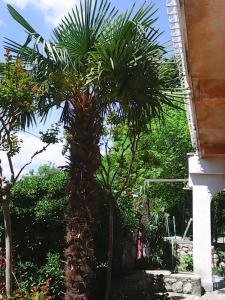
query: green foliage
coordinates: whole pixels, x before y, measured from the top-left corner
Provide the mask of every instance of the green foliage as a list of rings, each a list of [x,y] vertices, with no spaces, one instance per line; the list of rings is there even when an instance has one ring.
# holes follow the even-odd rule
[[[212,205],[212,234],[216,240],[219,236],[224,236],[225,234],[224,226],[225,222],[225,194],[224,192],[220,192],[213,198]]]
[[[32,170],[30,171],[30,175],[34,176],[35,175],[41,176],[50,177],[53,175],[59,174],[59,169],[55,167],[56,166],[52,163],[50,163],[48,164],[41,165],[38,169],[38,171],[36,174],[34,170]]]
[[[15,265],[15,269],[14,271],[16,276],[19,283],[19,285],[18,287],[20,291],[21,292],[26,293],[24,292],[30,291],[31,288],[39,284],[38,275],[38,267],[34,262],[28,261],[24,261],[18,260]]]
[[[49,292],[53,295],[58,295],[63,291],[64,287],[64,264],[59,253],[53,252],[49,252],[47,255],[46,263],[40,268],[38,272],[40,281],[44,282],[49,281]]]
[[[162,64],[160,73],[161,77],[165,78],[165,88],[170,88],[171,86],[171,85],[175,87],[173,88],[180,88],[181,86],[179,72],[179,70],[177,66],[177,61],[175,57],[172,57],[165,59],[164,64]]]
[[[143,263],[149,267],[171,267],[171,250],[164,245],[163,238],[167,234],[165,228],[165,212],[176,217],[176,224],[177,234],[184,234],[185,222],[190,219],[191,212],[190,205],[191,201],[187,201],[189,196],[188,192],[183,190],[184,183],[175,183],[155,184],[148,187],[144,184],[146,179],[169,178],[188,178],[187,158],[186,154],[192,150],[185,111],[181,110],[176,112],[171,109],[166,109],[167,115],[163,124],[153,123],[150,130],[141,134],[138,143],[136,150],[132,145],[132,133],[129,127],[122,125],[119,118],[116,114],[112,114],[110,122],[106,127],[104,138],[101,143],[106,146],[107,151],[103,158],[103,166],[101,172],[106,175],[98,178],[112,182],[112,188],[114,195],[117,195],[126,180],[130,167],[130,162],[133,158],[133,166],[125,189],[117,200],[121,219],[122,229],[128,232],[140,228],[140,222],[145,235],[145,243],[152,250],[149,259],[141,262],[143,268]],[[137,154],[132,158],[135,150]],[[140,187],[143,188],[140,194]]]
[[[48,95],[42,98],[39,105],[42,116],[46,116],[51,106],[63,107],[61,119],[70,129],[75,117],[79,116],[80,110],[85,111],[90,107],[96,119],[96,125],[94,135],[103,128],[104,116],[114,111],[123,122],[127,124],[132,132],[140,132],[147,129],[150,120],[155,117],[162,119],[164,106],[170,106],[175,108],[173,91],[177,92],[173,84],[168,84],[167,78],[160,73],[164,58],[165,48],[158,43],[160,31],[154,28],[156,20],[154,5],[145,3],[137,10],[134,6],[128,11],[119,15],[116,9],[110,5],[110,1],[106,0],[98,1],[85,0],[80,6],[76,6],[53,32],[54,37],[53,41],[48,42],[33,29],[15,9],[8,5],[9,11],[14,19],[27,30],[28,36],[24,45],[8,40],[6,44],[14,53],[31,66],[31,71],[35,78],[44,84]],[[122,174],[120,181],[126,178],[126,165],[133,150],[131,146],[129,155],[124,160],[118,159],[114,151],[116,166],[123,166],[123,170],[118,173],[118,177]],[[29,198],[33,206],[36,202],[35,195],[33,191]],[[43,210],[43,214],[37,214],[44,221],[47,213]],[[35,225],[39,225],[36,215],[31,218]],[[80,136],[79,127],[72,137]],[[117,189],[117,185],[116,180],[112,189]],[[37,191],[42,194],[43,185]],[[137,178],[137,174],[133,173],[132,179]],[[43,194],[40,199],[49,199]],[[140,178],[144,177],[139,168]],[[38,208],[46,207],[46,202]],[[87,159],[91,159],[91,155],[87,154]],[[26,227],[25,234],[30,230]],[[126,223],[134,224],[130,220]],[[31,206],[29,213],[33,211]],[[46,227],[51,225],[45,223]],[[50,211],[55,212],[51,207]],[[35,249],[39,248],[35,245]]]
[[[53,299],[52,296],[49,295],[49,285],[48,280],[45,284],[41,285],[36,287],[37,286],[32,287],[32,289],[28,291],[25,291],[21,289],[17,289],[13,294],[12,300],[20,299],[37,300],[48,300]]]
[[[2,109],[1,113],[1,117],[7,118],[7,122],[11,121],[10,123],[11,127],[10,130],[15,129],[19,127],[23,127],[30,124],[34,119],[34,113],[37,109],[37,100],[44,95],[45,91],[43,87],[35,82],[30,72],[26,70],[22,61],[18,59],[15,61],[13,61],[9,50],[6,50],[5,58],[5,63],[0,63],[0,105]]]
[[[149,248],[150,252],[149,258],[148,256],[147,263],[152,267],[160,267],[165,266],[165,262],[163,262],[164,254],[164,241],[163,239],[165,235],[165,229],[164,225],[165,219],[164,214],[160,214],[150,213],[149,220],[144,226],[144,230],[145,238],[144,236],[145,243]]]
[[[225,261],[225,251],[220,250],[218,251],[217,252],[218,256],[220,261]]]
[[[52,222],[59,223],[62,221],[62,211],[60,216],[60,211],[65,205],[65,196],[64,198],[51,201],[52,200],[48,198],[42,199],[43,200],[37,202],[35,209],[34,216],[35,214],[35,219],[41,221],[48,223]]]
[[[14,234],[14,244],[21,257],[25,257],[29,260],[36,260],[41,262],[45,257],[46,253],[52,249],[61,250],[64,244],[65,226],[65,220],[66,190],[69,178],[67,173],[51,168],[50,168],[48,173],[45,166],[45,169],[40,170],[41,174],[37,174],[25,177],[14,186],[12,190],[12,200],[11,205],[13,230]],[[23,244],[26,240],[26,249]],[[21,240],[21,235],[24,238]]]
[[[218,266],[217,266],[213,269],[213,273],[221,276],[225,277],[225,267],[223,265],[224,265],[225,257],[225,251],[223,251],[218,248],[217,250],[218,258],[219,256],[219,261]],[[222,266],[221,263],[222,261],[223,263],[223,264]]]
[[[41,132],[40,131],[41,137],[41,141],[47,144],[55,144],[59,142],[60,141],[58,137],[58,135],[60,131],[60,129],[59,124],[56,124],[52,125],[50,129],[48,129],[45,133]]]
[[[159,42],[160,30],[154,28],[157,20],[154,5],[145,3],[139,8],[134,5],[131,9],[124,13],[119,14],[116,8],[111,5],[110,1],[106,0],[96,1],[86,0],[78,5],[67,15],[53,32],[53,41],[46,41],[10,4],[8,7],[10,14],[26,31],[28,36],[24,45],[7,39],[5,44],[8,48],[31,66],[32,74],[45,85],[48,96],[41,103],[41,111],[45,117],[53,105],[64,106],[61,119],[68,125],[76,115],[77,103],[86,91],[94,91],[95,97],[90,97],[89,99],[98,112],[99,120],[104,120],[100,117],[114,110],[124,120],[128,121],[130,126],[137,131],[144,129],[152,117],[162,118],[164,105],[175,107],[173,94],[174,88],[174,82],[169,83],[171,79],[161,73],[162,63],[168,63],[164,57],[165,49]]]
[[[11,212],[12,216],[13,238],[15,253],[15,273],[19,283],[19,287],[23,294],[30,292],[32,287],[40,286],[41,288],[48,280],[48,291],[52,294],[56,295],[63,290],[63,280],[62,276],[64,268],[62,255],[65,242],[64,238],[65,234],[65,211],[66,199],[65,195],[69,177],[67,173],[59,170],[51,166],[43,165],[37,173],[33,173],[23,178],[15,184],[12,190]],[[3,222],[1,213],[1,224]],[[1,244],[5,240],[1,239]],[[41,294],[41,289],[37,291]]]
[[[219,275],[220,276],[225,277],[225,267],[219,266],[215,267],[213,270],[213,274]]]
[[[135,206],[135,199],[132,194],[130,195],[128,193],[121,196],[118,201],[118,205],[123,223],[122,223],[124,227],[130,231],[132,231],[138,228],[139,226],[139,222],[140,216]]]
[[[148,187],[144,184],[146,179],[170,178],[188,178],[187,155],[192,149],[185,111],[175,111],[171,109],[166,109],[167,115],[163,124],[153,123],[150,130],[140,136],[131,174],[127,189],[135,194],[140,192],[140,187],[145,186],[145,192],[147,192],[149,201],[151,202],[151,209],[157,213],[166,212],[176,217],[177,233],[183,235],[185,224],[185,220],[189,220],[191,211],[190,205],[191,201],[188,201],[189,193],[183,189],[184,183],[167,183],[153,184]],[[133,152],[130,148],[121,156],[124,148],[129,142],[124,146],[123,145],[126,138],[128,128],[118,124],[113,132],[113,138],[114,144],[109,156],[112,174],[119,165],[120,167],[113,184],[113,189],[116,190],[121,186],[121,182],[125,181],[129,167],[129,163]],[[128,218],[132,217],[133,213],[131,208],[131,212]],[[124,201],[121,196],[120,202]]]
[[[15,266],[15,274],[19,284],[19,291],[15,299],[42,299],[43,288],[48,284],[48,292],[46,295],[55,295],[57,300],[58,294],[62,292],[64,288],[63,275],[64,271],[63,254],[65,230],[65,211],[66,199],[65,195],[69,177],[66,172],[60,171],[52,166],[43,165],[38,171],[23,178],[15,184],[12,190],[11,212],[12,218]],[[1,213],[1,224],[3,222]],[[5,240],[1,239],[1,243]]]
[[[184,255],[182,259],[183,259],[184,269],[187,271],[191,271],[189,272],[193,271],[193,256],[189,254],[185,255]]]
[[[0,146],[0,150],[5,151],[3,152],[8,152],[11,157],[19,153],[21,146],[21,144],[23,141],[17,137],[16,133],[12,132],[11,135],[11,141],[9,144],[9,139],[8,141],[6,134],[1,141]]]

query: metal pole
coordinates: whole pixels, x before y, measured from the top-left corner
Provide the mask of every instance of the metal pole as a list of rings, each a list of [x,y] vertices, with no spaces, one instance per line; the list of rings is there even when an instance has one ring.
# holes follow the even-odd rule
[[[186,236],[190,226],[193,219],[191,218],[190,218],[185,231],[183,236],[182,240],[184,240]]]
[[[174,233],[175,241],[176,239],[176,227],[175,216],[173,216],[173,221]]]

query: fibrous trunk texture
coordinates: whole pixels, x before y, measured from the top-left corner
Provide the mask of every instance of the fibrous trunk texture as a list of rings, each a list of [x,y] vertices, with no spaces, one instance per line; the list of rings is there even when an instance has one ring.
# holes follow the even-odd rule
[[[66,268],[65,272],[66,282],[66,287],[65,300],[91,300],[95,278],[94,269],[94,209],[98,198],[97,187],[95,176],[96,171],[99,167],[100,154],[99,147],[100,128],[99,123],[99,119],[95,110],[89,103],[89,98],[84,96],[80,104],[77,104],[75,110],[76,116],[70,129],[70,133],[69,142],[70,146],[71,172],[71,179],[69,187],[68,208],[69,216],[67,226],[67,248],[65,252],[66,260]]]
[[[112,273],[113,254],[114,238],[114,200],[110,191],[109,193],[107,193],[109,204],[109,234],[108,251],[107,268],[107,272],[106,287],[105,300],[109,300],[110,298],[111,287]]]

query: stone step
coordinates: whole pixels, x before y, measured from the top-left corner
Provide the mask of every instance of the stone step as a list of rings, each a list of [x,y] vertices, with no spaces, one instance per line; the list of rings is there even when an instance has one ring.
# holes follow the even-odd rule
[[[221,276],[215,275],[213,275],[213,286],[214,290],[220,290],[224,288],[225,288],[225,278]]]
[[[187,273],[187,272],[171,274],[171,272],[166,270],[146,270],[145,273],[156,277],[161,275],[165,286],[163,287],[165,288],[167,292],[179,293],[184,294],[189,294],[195,296],[201,296],[201,281],[200,277],[195,275],[191,273]],[[198,299],[196,298],[189,298],[192,299]]]

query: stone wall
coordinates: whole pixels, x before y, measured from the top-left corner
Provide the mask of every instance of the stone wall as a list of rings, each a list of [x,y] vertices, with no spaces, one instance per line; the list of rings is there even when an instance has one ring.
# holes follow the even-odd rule
[[[189,269],[187,264],[186,266],[185,257],[188,255],[192,257],[193,255],[193,242],[191,241],[178,241],[180,240],[176,241],[177,244],[176,249],[176,253],[178,261],[178,270],[182,272],[185,271],[192,271],[193,267],[193,263],[192,262],[191,267],[189,264]]]
[[[171,292],[178,293],[195,295],[197,296],[201,296],[201,292],[202,290],[201,285],[201,281],[200,277],[195,275],[191,273],[177,273],[173,274],[169,271],[162,270],[156,271],[152,271],[148,270],[150,271],[144,271],[149,275],[153,276],[156,278],[160,276],[161,276],[162,279],[164,283],[164,286],[167,292]]]
[[[201,296],[201,282],[200,277],[195,275],[189,274],[183,274],[179,273],[177,274],[171,274],[170,276],[166,276],[164,277],[165,287],[168,292],[180,293],[185,294],[190,294],[198,296]]]
[[[181,258],[186,255],[193,255],[193,242],[191,241],[177,241],[177,246],[178,244],[177,250],[177,254],[179,258]]]
[[[177,258],[179,259],[180,263],[180,270],[184,270],[184,266],[183,259],[186,255],[193,255],[193,242],[188,240],[182,241],[184,240],[176,240],[177,248]],[[225,266],[225,259],[221,261],[219,258],[217,251],[214,247],[213,245],[212,247],[212,268],[214,268],[218,266],[224,268]]]

